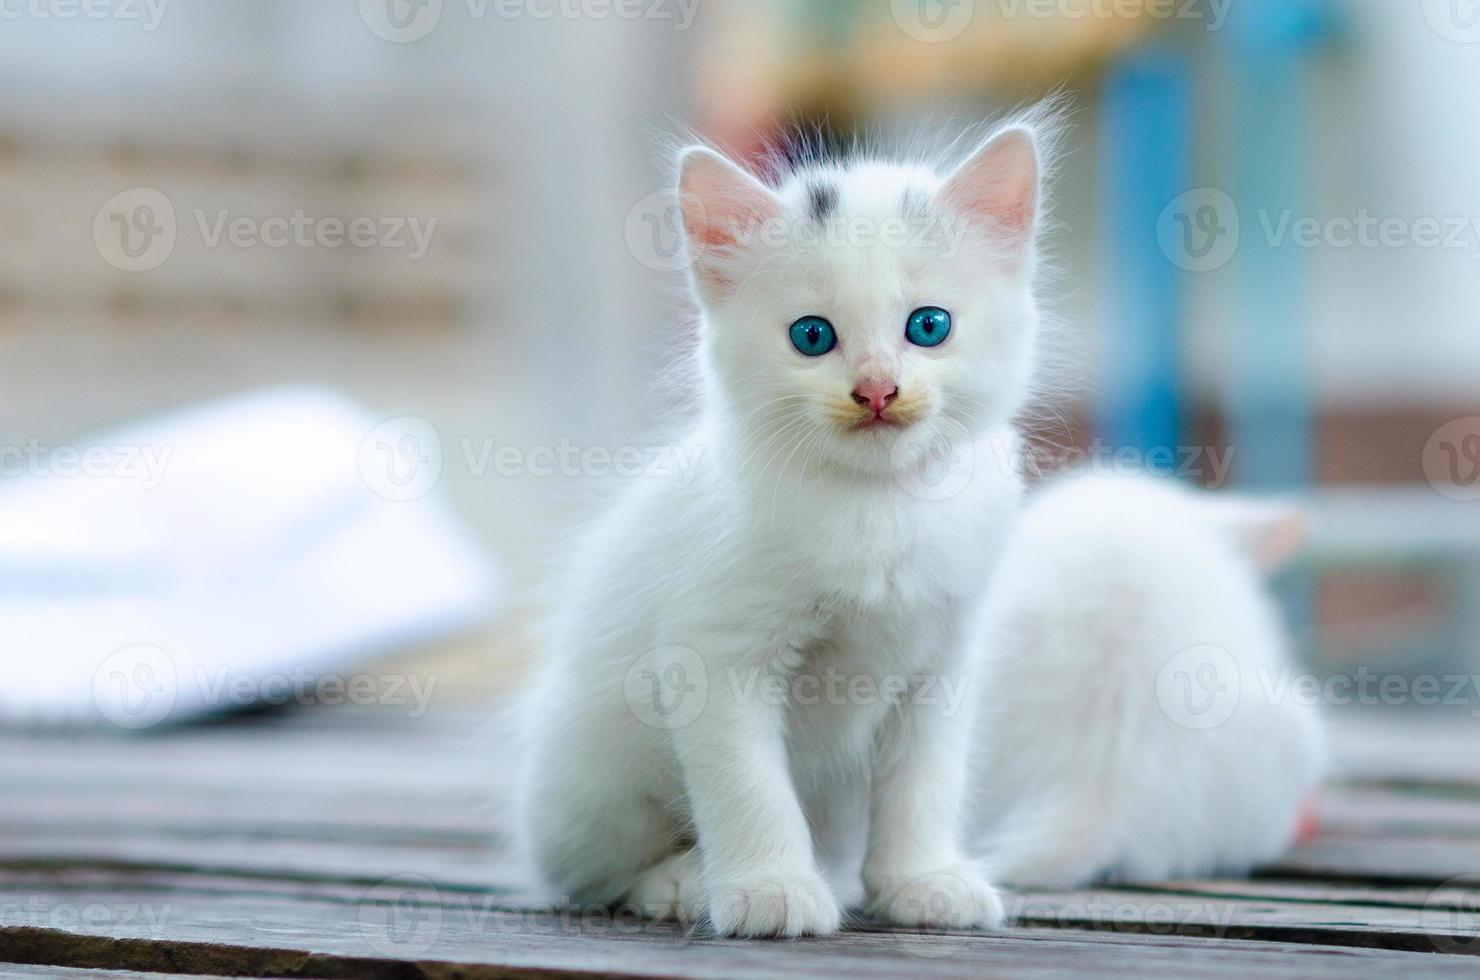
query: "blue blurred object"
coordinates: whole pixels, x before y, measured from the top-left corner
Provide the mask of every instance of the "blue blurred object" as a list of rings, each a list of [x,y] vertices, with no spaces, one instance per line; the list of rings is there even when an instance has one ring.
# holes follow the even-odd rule
[[[1108,75],[1104,83],[1102,179],[1107,267],[1106,354],[1096,421],[1099,437],[1114,448],[1133,447],[1147,453],[1162,447],[1173,449],[1179,444],[1182,421],[1178,379],[1180,356],[1178,337],[1182,313],[1182,273],[1159,249],[1157,224],[1165,206],[1184,191],[1187,169],[1189,72],[1184,56],[1172,47],[1159,47],[1132,53]]]
[[[1299,82],[1304,60],[1314,45],[1330,33],[1336,20],[1326,0],[1251,0],[1230,10],[1226,34],[1236,118],[1236,157],[1231,199],[1245,228],[1232,259],[1240,283],[1236,333],[1228,341],[1228,442],[1238,450],[1233,470],[1240,484],[1260,489],[1305,487],[1312,477],[1312,415],[1310,375],[1303,318],[1304,280],[1299,258],[1263,239],[1257,216],[1296,207],[1302,199]],[[1185,442],[1186,407],[1181,400],[1181,334],[1186,273],[1163,249],[1158,227],[1167,208],[1196,183],[1190,176],[1190,69],[1186,52],[1172,42],[1134,50],[1108,73],[1103,89],[1102,160],[1106,272],[1106,354],[1095,421],[1098,436],[1113,448],[1129,447],[1148,453]]]
[[[1234,472],[1238,484],[1260,490],[1307,486],[1313,477],[1313,417],[1311,371],[1305,315],[1304,258],[1298,249],[1279,247],[1254,230],[1261,227],[1258,215],[1275,216],[1305,201],[1302,160],[1305,129],[1301,114],[1301,76],[1307,55],[1334,22],[1325,0],[1263,0],[1240,6],[1230,14],[1228,40],[1235,120],[1236,168],[1232,195],[1249,224],[1235,260],[1239,302],[1236,334],[1229,340],[1228,439],[1238,449]]]

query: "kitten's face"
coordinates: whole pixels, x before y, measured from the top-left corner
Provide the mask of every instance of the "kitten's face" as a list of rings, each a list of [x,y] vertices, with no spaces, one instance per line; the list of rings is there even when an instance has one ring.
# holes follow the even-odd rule
[[[773,192],[709,151],[692,151],[685,157],[682,189],[697,291],[706,314],[708,362],[724,409],[746,440],[768,448],[755,456],[758,466],[775,453],[831,463],[849,470],[882,473],[918,462],[917,448],[933,441],[966,441],[1007,420],[1020,406],[1031,368],[1036,313],[1030,288],[1039,176],[1036,155],[1028,133],[1015,129],[990,142],[946,181],[924,168],[869,164],[801,171]]]

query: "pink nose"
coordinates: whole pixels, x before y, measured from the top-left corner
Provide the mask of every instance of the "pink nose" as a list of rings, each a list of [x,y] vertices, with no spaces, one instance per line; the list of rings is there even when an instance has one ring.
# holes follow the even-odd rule
[[[898,387],[893,381],[866,380],[859,383],[854,389],[851,397],[857,404],[870,408],[876,416],[881,416],[886,408],[898,395]]]

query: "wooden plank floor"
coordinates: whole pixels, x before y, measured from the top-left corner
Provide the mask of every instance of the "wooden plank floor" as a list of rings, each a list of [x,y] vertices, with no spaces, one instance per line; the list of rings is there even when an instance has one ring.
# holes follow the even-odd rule
[[[1170,881],[1148,886],[1008,896],[1013,926],[988,934],[902,932],[863,922],[837,938],[783,942],[730,942],[601,910],[547,908],[523,891],[507,857],[503,800],[509,758],[487,722],[461,713],[411,719],[388,712],[318,707],[139,737],[0,735],[0,976],[141,976],[450,977],[588,975],[653,976],[1062,976],[1086,972],[1157,977],[1480,975],[1480,730],[1472,720],[1416,719],[1339,724],[1331,739],[1341,752],[1332,783],[1322,794],[1322,834],[1249,881]]]

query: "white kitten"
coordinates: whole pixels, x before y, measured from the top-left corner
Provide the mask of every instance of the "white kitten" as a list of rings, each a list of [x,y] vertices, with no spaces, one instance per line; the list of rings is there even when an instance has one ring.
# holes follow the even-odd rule
[[[636,485],[586,540],[563,592],[549,660],[527,705],[527,752],[518,807],[524,844],[548,887],[577,903],[636,903],[657,914],[708,919],[721,935],[830,934],[861,888],[873,912],[897,924],[988,927],[1001,920],[998,895],[963,858],[959,840],[972,700],[956,706],[944,693],[972,672],[969,624],[1021,495],[1010,426],[1029,384],[1038,316],[1033,292],[1042,156],[1034,121],[1003,127],[952,171],[872,160],[804,166],[764,183],[702,146],[682,153],[680,187],[694,289],[704,315],[699,356],[703,407],[685,448],[702,462],[691,483]]]
[[[1322,740],[1315,710],[1288,697],[1289,665],[1283,628],[1259,577],[1299,545],[1303,520],[1295,509],[1187,489],[1165,479],[1078,476],[1061,481],[1032,498],[998,568],[986,610],[984,697],[974,784],[975,852],[1000,879],[1022,886],[1069,887],[1099,879],[1143,881],[1244,871],[1278,856],[1289,844],[1321,770]]]

